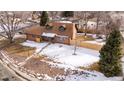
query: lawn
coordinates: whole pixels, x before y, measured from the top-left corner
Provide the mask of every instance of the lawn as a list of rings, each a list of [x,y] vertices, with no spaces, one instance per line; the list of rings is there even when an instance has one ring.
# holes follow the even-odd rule
[[[76,37],[77,40],[81,40],[85,41],[90,40],[95,40],[92,36],[86,35],[88,36],[81,35],[80,37],[80,35]]]
[[[81,42],[80,45],[80,47],[82,47],[91,49],[99,51],[102,47],[101,45],[88,43],[86,42]]]
[[[101,48],[102,46],[103,45],[98,42],[95,41],[97,40],[93,38],[92,35],[86,35],[88,36],[81,35],[77,35],[76,40],[71,40],[71,44],[74,45],[75,45],[75,42],[77,46],[86,48],[95,50],[99,51]],[[94,43],[95,42],[97,43]]]

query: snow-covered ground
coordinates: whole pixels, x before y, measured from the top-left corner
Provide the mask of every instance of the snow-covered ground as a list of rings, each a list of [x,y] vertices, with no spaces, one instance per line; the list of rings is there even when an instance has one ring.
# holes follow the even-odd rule
[[[92,81],[94,80],[99,81],[103,80],[114,81],[122,80],[122,77],[108,77],[110,78],[105,77],[102,73],[95,71],[91,71],[83,70],[79,68],[76,67],[82,66],[84,66],[82,67],[87,66],[96,62],[99,60],[99,52],[94,50],[78,47],[76,53],[78,55],[72,55],[74,50],[74,46],[72,46],[61,44],[55,43],[50,45],[46,48],[39,54],[44,55],[45,55],[57,62],[59,62],[60,63],[55,63],[51,61],[46,61],[46,63],[47,63],[54,67],[59,68],[69,69],[73,70],[71,71],[73,72],[65,76],[61,76],[59,75],[53,78],[48,76],[47,76],[45,80],[57,80],[74,81]],[[42,43],[38,43],[31,41],[27,41],[23,43],[22,44],[22,45],[27,46],[34,47],[36,48],[36,52],[39,52],[42,48],[48,44],[47,42]],[[124,60],[124,57],[121,59]]]
[[[105,80],[110,81],[121,81],[122,79],[122,77],[108,77],[110,78],[105,77],[102,73],[94,71],[93,72],[89,71],[82,71],[78,73],[73,75],[69,75],[65,77],[65,80],[68,81],[107,81]]]
[[[58,62],[68,65],[77,67],[82,66],[87,66],[93,64],[93,63],[98,62],[99,58],[99,52],[94,50],[84,48],[78,47],[76,51],[76,55],[73,55],[74,50],[74,46],[71,46],[62,44],[54,43],[56,44],[52,44],[47,47],[39,54],[44,55],[45,55],[57,62]],[[40,51],[40,50],[49,43],[46,42],[42,43],[38,43],[31,41],[27,41],[21,44],[25,46],[36,47],[36,52]]]

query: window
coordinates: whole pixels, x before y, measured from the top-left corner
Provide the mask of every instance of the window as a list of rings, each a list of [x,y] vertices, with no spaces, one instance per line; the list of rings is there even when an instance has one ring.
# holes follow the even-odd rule
[[[59,29],[59,31],[63,31],[62,32],[66,30],[67,29],[63,26],[60,26]]]

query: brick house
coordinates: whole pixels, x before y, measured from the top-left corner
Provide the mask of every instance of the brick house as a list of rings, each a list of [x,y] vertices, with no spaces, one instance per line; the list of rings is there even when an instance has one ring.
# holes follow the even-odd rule
[[[38,25],[33,26],[29,28],[26,28],[24,32],[26,34],[27,40],[30,40],[38,42],[46,41],[50,41],[54,43],[70,44],[71,40],[74,40],[76,37],[77,30],[76,28],[76,24],[75,24],[71,22],[63,21],[59,21],[57,22],[52,22],[48,23],[45,27],[42,27]]]

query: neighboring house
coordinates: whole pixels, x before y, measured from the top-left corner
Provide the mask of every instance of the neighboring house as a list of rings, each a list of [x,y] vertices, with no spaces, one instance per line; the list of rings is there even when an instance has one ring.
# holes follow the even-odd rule
[[[70,44],[71,40],[72,40],[76,38],[76,34],[77,32],[75,24],[71,22],[65,21],[59,21],[57,22],[52,22],[48,23],[45,27],[38,26],[40,25],[30,27],[30,28],[25,29],[24,33],[26,34],[27,38],[27,40],[30,40],[38,42],[45,41],[50,41],[54,43],[54,42],[57,43]]]
[[[94,21],[90,21],[90,19],[87,23],[82,19],[78,19],[71,21],[76,24],[78,24],[79,29],[84,29],[86,26],[87,24],[87,29],[92,30],[96,29],[96,27],[97,23]]]
[[[92,21],[88,21],[86,25],[86,22],[82,20],[79,20],[79,28],[83,28],[83,30],[86,26],[87,24],[87,28],[90,30],[94,30],[96,27],[96,22]]]
[[[94,34],[105,34],[104,29],[105,31],[105,27],[108,23],[107,22],[99,21],[98,24],[98,28],[97,25],[96,18],[88,20],[88,22],[86,22],[82,19],[73,20],[74,23],[77,24],[78,24],[78,30],[79,28],[78,32],[84,32]],[[96,31],[96,29],[97,29],[97,30]]]
[[[73,24],[74,23],[78,25],[78,32],[85,32],[86,31],[88,33],[95,33],[97,23],[94,21],[90,21],[90,20],[87,22],[86,22],[82,19],[75,19],[77,20],[73,20]]]

